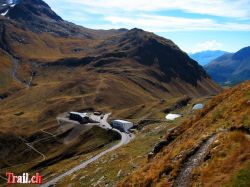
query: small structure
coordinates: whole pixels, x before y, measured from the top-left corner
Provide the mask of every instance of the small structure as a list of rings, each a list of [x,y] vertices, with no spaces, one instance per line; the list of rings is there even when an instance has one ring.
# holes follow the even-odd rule
[[[96,111],[95,110],[94,115],[96,115],[100,116],[102,113],[98,111]]]
[[[87,113],[70,112],[69,115],[69,119],[76,121],[77,121],[82,124],[87,123],[91,121],[89,117],[88,118]]]
[[[166,119],[169,120],[173,121],[174,120],[177,118],[181,117],[183,115],[179,114],[174,114],[170,113],[166,115]]]
[[[197,103],[199,104],[195,104],[192,109],[195,110],[199,110],[204,108],[204,105],[201,103]]]
[[[133,123],[128,121],[120,120],[113,120],[112,123],[112,127],[121,131],[124,132],[128,133],[129,129],[131,129],[133,127]]]

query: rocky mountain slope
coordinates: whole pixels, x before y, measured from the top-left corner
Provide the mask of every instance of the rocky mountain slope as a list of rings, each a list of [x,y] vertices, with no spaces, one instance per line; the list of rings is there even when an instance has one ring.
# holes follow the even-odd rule
[[[199,186],[249,186],[250,182],[249,163],[250,165],[250,151],[249,147],[250,139],[250,83],[249,81],[242,84],[237,87],[226,90],[208,102],[203,110],[199,111],[193,119],[187,121],[178,127],[169,132],[162,141],[164,143],[155,155],[150,157],[147,163],[129,176],[122,182],[118,186]]]
[[[219,89],[210,80],[206,73],[196,62],[192,60],[171,41],[141,30],[135,29],[128,31],[124,29],[105,31],[96,31],[77,26],[62,20],[59,16],[54,13],[47,4],[40,0],[33,1],[29,0],[22,0],[8,11],[6,15],[1,17],[0,22],[1,26],[0,32],[1,36],[0,45],[2,49],[11,55],[20,60],[22,66],[29,66],[26,64],[36,63],[38,67],[48,63],[59,65],[68,65],[72,66],[79,65],[90,65],[87,67],[94,67],[109,66],[119,72],[121,68],[116,68],[118,63],[128,68],[136,66],[143,68],[146,71],[153,71],[147,73],[150,77],[155,78],[164,83],[168,83],[175,80],[180,79],[179,83],[183,83],[184,87],[193,87],[200,94],[212,93]],[[188,92],[189,88],[184,90]]]
[[[25,96],[37,91],[42,93],[46,84],[49,88],[51,83],[46,82],[48,77],[51,82],[53,81],[55,90],[52,96],[62,98],[62,95],[69,93],[75,97],[80,94],[82,98],[87,96],[88,106],[99,105],[103,106],[124,108],[162,99],[166,97],[179,96],[184,94],[192,96],[206,95],[217,93],[220,89],[217,85],[213,83],[201,66],[191,59],[171,41],[163,38],[151,33],[138,29],[127,30],[125,29],[104,31],[87,29],[67,22],[63,20],[51,10],[47,4],[40,0],[33,1],[27,0],[21,0],[10,9],[6,15],[0,17],[0,45],[1,49],[5,55],[5,60],[9,67],[12,65],[12,73],[7,76],[13,76],[14,83],[6,85],[1,90],[0,94],[10,95],[14,91],[22,88],[31,86],[33,88],[28,90],[23,90],[16,95],[25,94]],[[41,98],[34,98],[36,102],[41,101]],[[123,90],[125,84],[127,88],[125,93]],[[71,92],[73,88],[80,91]],[[87,72],[84,74],[78,75],[81,72]],[[70,75],[65,77],[65,73]],[[115,98],[111,102],[110,98]],[[126,101],[129,99],[131,104]]]
[[[216,82],[223,84],[233,84],[241,82],[250,79],[250,47],[246,47],[233,54],[226,54],[214,60],[206,66],[205,67],[206,70]]]

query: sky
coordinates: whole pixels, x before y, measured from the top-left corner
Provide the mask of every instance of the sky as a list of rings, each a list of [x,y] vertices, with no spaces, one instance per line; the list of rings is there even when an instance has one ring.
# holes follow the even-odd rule
[[[85,27],[95,29],[99,29],[140,28],[147,31],[153,32],[159,35],[172,40],[183,50],[189,53],[193,53],[208,50],[222,50],[230,52],[235,52],[242,48],[250,45],[250,0],[59,0],[45,0],[57,14],[66,20]]]

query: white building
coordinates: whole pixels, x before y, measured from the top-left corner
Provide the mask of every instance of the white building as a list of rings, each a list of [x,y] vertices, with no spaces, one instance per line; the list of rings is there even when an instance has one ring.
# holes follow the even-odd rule
[[[195,104],[192,109],[195,110],[199,110],[204,108],[204,105],[201,103],[197,103],[199,104]]]
[[[174,120],[182,116],[183,115],[178,114],[174,114],[170,113],[166,115],[166,119],[169,120],[173,121]]]
[[[113,128],[115,128],[123,132],[124,132],[128,133],[129,129],[131,129],[133,127],[133,123],[131,122],[126,121],[122,120],[113,120],[112,123]]]

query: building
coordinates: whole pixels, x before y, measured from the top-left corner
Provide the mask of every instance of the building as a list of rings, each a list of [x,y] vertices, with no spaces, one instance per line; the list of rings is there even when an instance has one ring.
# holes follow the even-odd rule
[[[133,127],[133,123],[131,122],[126,121],[122,120],[113,120],[112,123],[112,127],[121,131],[124,132],[128,133],[129,129],[131,129]]]
[[[193,108],[191,109],[195,110],[199,110],[204,108],[204,105],[201,103],[200,103],[193,105]]]
[[[97,111],[93,113],[95,114],[93,115],[96,115],[100,116],[102,113],[98,111]]]
[[[85,123],[87,123],[91,121],[89,117],[88,118],[87,113],[70,112],[69,115],[69,119],[76,121],[77,121],[82,124]]]

